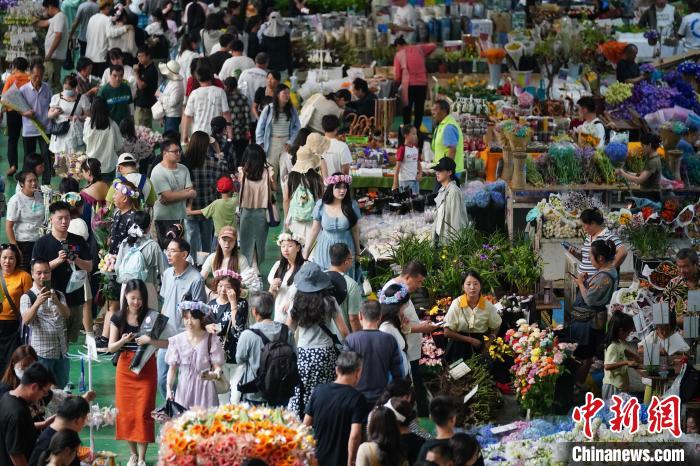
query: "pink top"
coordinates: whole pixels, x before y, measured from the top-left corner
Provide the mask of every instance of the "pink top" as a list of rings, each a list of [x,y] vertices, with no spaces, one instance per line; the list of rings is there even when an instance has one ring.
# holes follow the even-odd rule
[[[404,67],[409,76],[408,81],[411,86],[423,86],[428,84],[425,62],[426,57],[436,50],[436,44],[418,44],[405,46],[402,50],[395,55],[394,62],[394,81],[401,83],[403,80],[403,75]],[[406,63],[402,67],[402,60]]]

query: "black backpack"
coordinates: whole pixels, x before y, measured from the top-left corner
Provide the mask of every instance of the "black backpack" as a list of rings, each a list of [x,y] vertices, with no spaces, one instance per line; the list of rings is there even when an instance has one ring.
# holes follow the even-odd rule
[[[279,340],[271,341],[260,330],[251,328],[250,330],[261,338],[263,342],[260,364],[255,381],[257,389],[269,404],[274,405],[286,404],[293,394],[295,386],[301,381],[297,366],[297,358],[295,350],[288,342],[288,327],[282,323],[282,329]]]

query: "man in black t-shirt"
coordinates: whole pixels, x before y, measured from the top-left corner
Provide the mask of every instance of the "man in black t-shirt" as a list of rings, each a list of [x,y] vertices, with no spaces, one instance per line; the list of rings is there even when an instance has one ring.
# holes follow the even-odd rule
[[[39,436],[37,440],[29,460],[29,466],[37,466],[41,454],[49,448],[50,441],[55,433],[65,429],[72,430],[79,434],[85,425],[90,408],[88,401],[82,397],[78,396],[71,396],[59,404],[57,411],[56,416],[51,425],[44,429]],[[76,457],[69,466],[80,466],[80,460]]]
[[[137,53],[138,64],[134,66],[134,72],[136,79],[136,84],[137,88],[134,100],[135,110],[134,119],[136,125],[141,125],[151,129],[153,119],[151,108],[157,101],[155,94],[158,89],[158,83],[159,77],[157,68],[152,59],[152,51],[146,46],[142,46]]]
[[[362,394],[354,388],[359,383],[362,367],[362,358],[355,352],[342,352],[336,360],[336,379],[333,383],[321,385],[316,387],[305,410],[304,424],[313,427],[316,443],[316,457],[319,465],[330,466],[345,466],[355,463],[357,451],[362,440],[362,425],[366,420],[370,408]]]
[[[23,374],[18,387],[2,396],[0,400],[0,465],[26,465],[36,441],[37,431],[28,405],[46,397],[54,381],[51,372],[38,362],[28,367]],[[48,426],[49,422],[37,427],[42,429]]]
[[[68,232],[68,228],[70,224],[70,205],[65,202],[59,201],[51,204],[49,208],[51,216],[51,232],[39,239],[34,246],[32,257],[47,260],[52,271],[51,280],[52,289],[64,293],[66,301],[71,313],[67,323],[67,334],[69,343],[77,341],[80,331],[81,321],[87,333],[92,333],[92,316],[88,313],[83,313],[83,305],[85,301],[85,293],[83,285],[70,293],[66,292],[73,270],[81,269],[89,273],[92,271],[93,263],[88,245],[82,237]]]
[[[225,61],[232,57],[230,48],[233,42],[236,38],[233,34],[225,33],[220,37],[219,42],[221,48],[216,52],[210,55],[209,58],[213,73],[217,75],[220,73]]]

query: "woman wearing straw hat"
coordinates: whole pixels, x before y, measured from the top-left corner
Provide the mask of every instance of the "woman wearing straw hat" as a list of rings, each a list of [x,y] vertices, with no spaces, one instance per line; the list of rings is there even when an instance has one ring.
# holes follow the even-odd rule
[[[289,174],[283,194],[283,202],[285,217],[285,227],[294,234],[305,239],[304,245],[309,245],[313,221],[313,208],[318,199],[322,198],[323,190],[323,181],[318,172],[320,168],[320,154],[326,150],[328,143],[323,136],[314,133],[308,136],[306,144],[297,151],[296,162]]]
[[[164,120],[163,126],[164,132],[171,131],[179,131],[182,114],[182,105],[184,100],[185,90],[182,77],[180,74],[180,65],[176,60],[171,60],[166,63],[160,63],[158,67],[161,74],[164,78],[164,80],[156,93],[157,102],[154,107],[161,107]]]

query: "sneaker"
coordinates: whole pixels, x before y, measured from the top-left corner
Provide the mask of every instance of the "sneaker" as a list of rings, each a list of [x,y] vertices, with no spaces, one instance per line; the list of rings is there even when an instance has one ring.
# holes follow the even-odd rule
[[[139,465],[138,456],[136,455],[131,455],[128,462],[127,461],[127,466],[137,466]]]
[[[147,466],[145,461],[141,460],[139,460],[137,464],[137,466]]]

